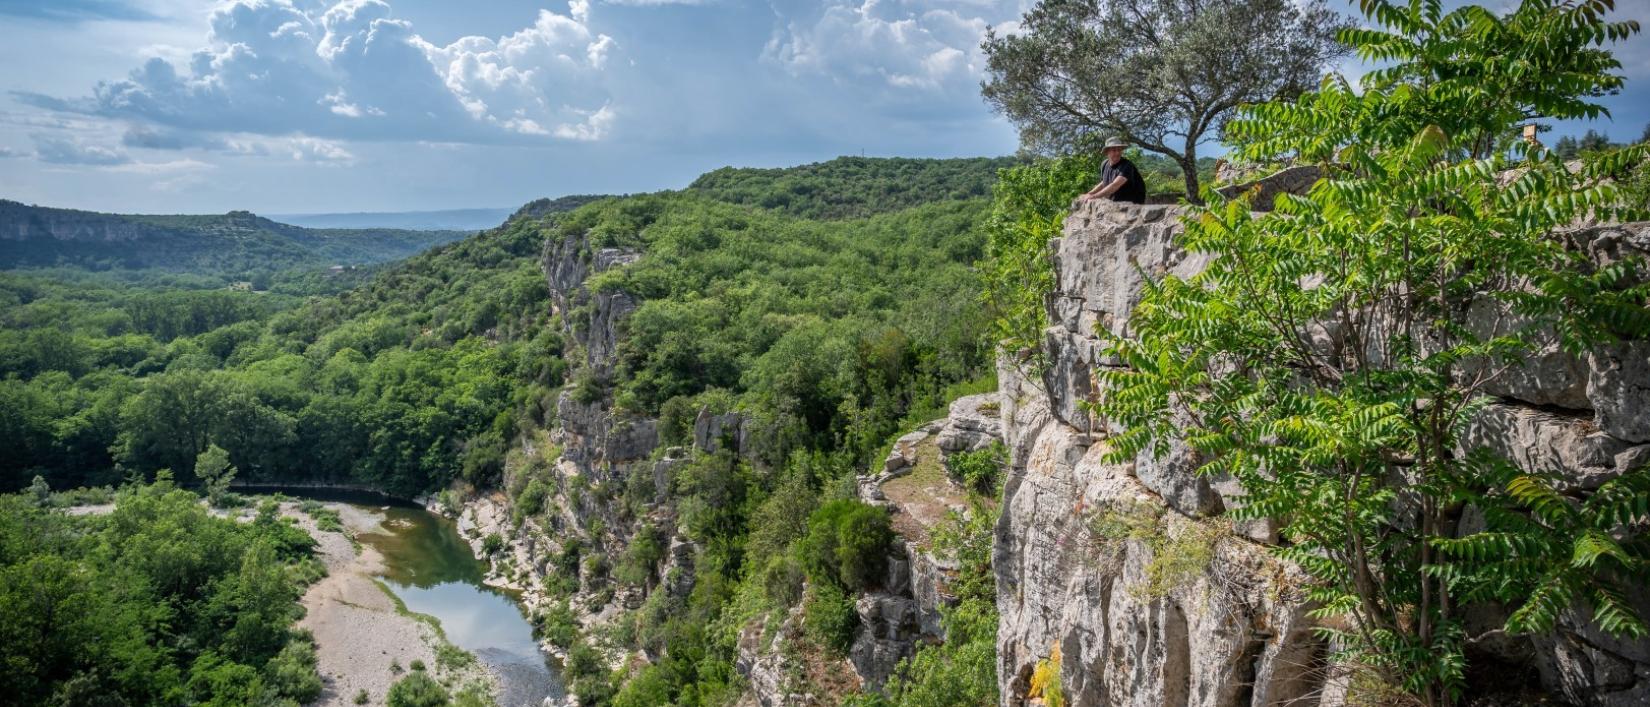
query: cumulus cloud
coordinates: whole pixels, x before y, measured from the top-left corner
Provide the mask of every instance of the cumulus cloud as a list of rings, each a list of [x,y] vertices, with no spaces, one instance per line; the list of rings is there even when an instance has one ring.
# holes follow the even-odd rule
[[[890,93],[924,101],[941,94],[977,100],[978,81],[985,65],[979,46],[988,27],[1018,20],[1019,3],[988,0],[941,2],[930,0],[826,0],[812,14],[799,8],[775,8],[783,21],[764,51],[764,57],[796,76],[821,75],[843,82],[875,81]]]
[[[602,86],[602,69],[616,48],[612,37],[590,30],[588,0],[572,0],[565,15],[541,9],[532,26],[497,39],[470,35],[443,46],[425,40],[383,0],[336,0],[315,11],[286,0],[235,0],[213,9],[206,46],[194,52],[186,63],[151,58],[122,80],[100,83],[89,97],[68,98],[18,93],[20,100],[48,109],[125,120],[132,125],[124,141],[129,146],[156,149],[224,149],[229,143],[210,136],[227,132],[333,140],[392,140],[494,143],[526,140],[599,139],[604,133],[592,127],[592,118],[608,110],[609,99]],[[345,161],[337,150],[306,142],[298,151],[323,161]]]

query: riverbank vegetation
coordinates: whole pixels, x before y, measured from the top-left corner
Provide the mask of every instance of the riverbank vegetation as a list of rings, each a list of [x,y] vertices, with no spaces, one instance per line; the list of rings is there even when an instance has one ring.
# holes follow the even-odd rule
[[[108,515],[73,515],[39,504],[31,494],[0,495],[0,666],[0,693],[9,704],[58,705],[107,704],[297,705],[313,701],[322,690],[312,638],[291,628],[301,612],[297,601],[303,587],[316,577],[310,535],[277,517],[273,504],[260,510],[251,523],[213,517],[199,496],[177,488],[165,473],[155,483],[123,487]]]

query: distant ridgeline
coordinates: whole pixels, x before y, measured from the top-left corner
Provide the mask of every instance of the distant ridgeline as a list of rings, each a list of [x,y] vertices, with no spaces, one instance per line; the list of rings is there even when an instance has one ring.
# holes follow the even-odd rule
[[[1013,157],[946,159],[841,157],[834,160],[795,167],[766,169],[725,167],[706,173],[694,181],[686,191],[711,197],[716,200],[761,207],[811,219],[857,218],[904,209],[927,203],[990,197],[998,169],[1017,165],[1021,160]]]
[[[0,199],[0,268],[69,266],[96,269],[161,269],[210,274],[237,274],[344,265],[363,265],[405,258],[430,247],[464,238],[469,232],[384,229],[309,229],[276,222],[242,210],[220,215],[126,215],[32,206]]]

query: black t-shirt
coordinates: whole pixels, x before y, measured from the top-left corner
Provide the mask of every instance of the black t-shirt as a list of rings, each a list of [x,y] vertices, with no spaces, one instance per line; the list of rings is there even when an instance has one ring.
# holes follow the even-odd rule
[[[1113,200],[1143,204],[1145,200],[1145,189],[1143,180],[1136,166],[1126,158],[1122,158],[1115,164],[1108,162],[1103,166],[1100,184],[1105,185],[1110,184],[1115,177],[1121,176],[1126,179],[1126,183],[1109,197]]]

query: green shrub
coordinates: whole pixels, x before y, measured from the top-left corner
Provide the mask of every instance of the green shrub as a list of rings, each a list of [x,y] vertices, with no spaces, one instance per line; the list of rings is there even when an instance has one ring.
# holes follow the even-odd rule
[[[387,694],[386,703],[387,707],[445,707],[451,704],[451,697],[447,690],[424,671],[414,671],[393,684]]]
[[[633,538],[613,573],[614,579],[629,586],[642,586],[652,579],[655,567],[665,557],[665,539],[660,531],[649,524],[642,527]]]
[[[500,534],[496,532],[491,532],[483,539],[483,553],[489,557],[499,552],[504,547],[504,540]]]
[[[370,697],[368,692],[364,689],[359,689],[353,699],[354,704],[361,705],[367,705],[370,701]]]
[[[410,669],[415,672],[421,672],[426,670],[426,664],[420,659],[413,659],[409,665]]]
[[[574,377],[572,392],[573,399],[582,405],[589,405],[601,401],[605,395],[605,382],[587,368],[581,368]]]
[[[994,442],[990,448],[972,452],[956,452],[946,459],[946,466],[953,476],[961,481],[970,491],[994,498],[998,495],[998,489],[1006,459],[1006,447],[1000,442]]]
[[[586,643],[580,642],[570,649],[564,667],[569,686],[578,697],[581,705],[588,707],[605,704],[610,700],[615,691],[612,678],[600,653]]]
[[[831,581],[848,590],[855,591],[867,587],[880,580],[885,568],[893,535],[886,510],[866,504],[855,499],[839,499],[826,504],[810,516],[807,533],[799,543],[802,562],[810,577],[817,581]]]
[[[839,655],[845,655],[852,645],[859,622],[854,600],[835,584],[824,582],[811,586],[803,606],[803,623],[806,634],[817,643]]]
[[[623,688],[613,697],[613,707],[652,707],[673,704],[672,683],[664,670],[658,665],[648,665],[628,681]]]
[[[323,690],[323,682],[316,669],[317,661],[314,644],[306,638],[291,640],[264,668],[267,683],[281,695],[300,703],[313,702]]]
[[[476,659],[473,654],[448,642],[441,642],[436,648],[436,663],[443,670],[452,671],[465,667],[474,663]],[[414,670],[418,669],[415,664]]]
[[[533,478],[523,487],[520,493],[516,498],[515,510],[525,516],[535,515],[541,512],[550,490],[549,486],[538,478]]]
[[[788,555],[774,556],[763,569],[761,580],[764,596],[772,607],[792,607],[801,598],[805,577],[802,567],[796,559]]]
[[[565,649],[571,646],[578,637],[579,627],[569,602],[564,600],[555,604],[538,616],[536,623],[541,636],[556,646]]]

